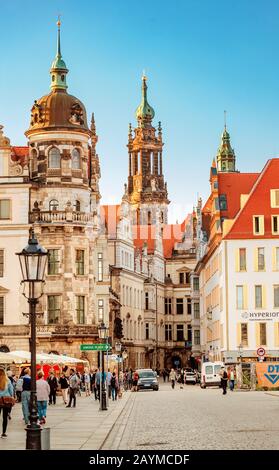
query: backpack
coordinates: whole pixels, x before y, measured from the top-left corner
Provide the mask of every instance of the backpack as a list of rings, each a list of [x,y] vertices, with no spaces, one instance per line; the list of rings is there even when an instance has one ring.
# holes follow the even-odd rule
[[[115,388],[116,384],[116,379],[117,378],[113,377],[111,379],[111,387],[114,388]]]

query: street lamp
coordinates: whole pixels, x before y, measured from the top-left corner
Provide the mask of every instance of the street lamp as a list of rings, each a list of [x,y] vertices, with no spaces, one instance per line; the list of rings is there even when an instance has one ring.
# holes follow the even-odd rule
[[[100,397],[100,410],[107,410],[107,400],[105,383],[104,362],[104,351],[101,351],[101,355],[102,361],[101,360],[102,376],[101,384]],[[102,322],[98,328],[99,337],[101,340],[105,340],[107,341],[109,329],[106,325]]]
[[[15,253],[18,255],[22,274],[22,283],[24,287],[23,295],[27,298],[29,305],[29,315],[31,327],[30,349],[31,351],[31,386],[30,403],[29,407],[30,411],[30,423],[26,428],[26,449],[35,450],[41,450],[41,426],[37,424],[38,420],[37,400],[36,389],[36,307],[38,300],[43,294],[42,286],[45,281],[45,271],[47,260],[47,250],[39,244],[33,229],[30,228],[28,244],[20,253]],[[24,291],[27,286],[27,292]]]

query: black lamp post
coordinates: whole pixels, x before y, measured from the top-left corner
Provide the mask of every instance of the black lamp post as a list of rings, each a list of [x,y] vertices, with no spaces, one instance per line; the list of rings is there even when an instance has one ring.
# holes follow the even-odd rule
[[[101,351],[101,362],[102,374],[100,400],[100,410],[107,410],[107,398],[105,382],[104,361],[104,359],[105,351]],[[99,338],[102,340],[106,340],[106,344],[107,343],[108,333],[108,327],[102,322],[100,326],[98,328]]]
[[[26,449],[35,450],[41,450],[41,426],[37,424],[38,420],[37,400],[36,389],[36,307],[38,300],[43,294],[42,286],[45,281],[45,271],[47,260],[47,250],[39,245],[38,241],[34,233],[33,229],[30,228],[28,244],[20,253],[18,253],[22,275],[22,283],[24,287],[23,295],[27,298],[29,305],[29,314],[31,329],[31,338],[30,342],[31,356],[31,385],[30,404],[29,408],[30,412],[30,423],[26,428],[27,433],[26,438]]]

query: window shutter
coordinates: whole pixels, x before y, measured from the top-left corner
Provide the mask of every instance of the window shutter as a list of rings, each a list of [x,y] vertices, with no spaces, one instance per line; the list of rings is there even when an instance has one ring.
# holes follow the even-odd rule
[[[260,324],[259,322],[255,322],[255,326],[256,340],[256,347],[257,349],[260,345]]]
[[[247,285],[243,285],[243,308],[246,309],[248,308],[248,298]]]
[[[274,208],[276,207],[276,203],[275,190],[271,190],[270,192],[271,198],[271,207]]]
[[[276,271],[276,247],[272,247],[272,270],[275,271]]]
[[[266,286],[264,285],[262,285],[262,308],[265,309],[266,307]]]
[[[264,235],[264,229],[265,231],[264,224],[264,216],[260,216],[259,219],[259,225],[260,231],[260,235]]]
[[[257,273],[258,269],[258,251],[256,247],[254,250],[254,271],[256,271]]]
[[[279,322],[274,322],[274,346],[277,347],[279,346]]]
[[[238,344],[239,346],[241,342],[241,323],[238,322],[237,325],[237,346],[238,348]]]
[[[235,248],[235,271],[238,272],[240,271],[240,251],[238,247],[236,250]]]

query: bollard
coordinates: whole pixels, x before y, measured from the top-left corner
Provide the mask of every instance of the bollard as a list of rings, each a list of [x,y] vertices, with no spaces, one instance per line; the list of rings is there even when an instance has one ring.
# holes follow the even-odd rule
[[[50,428],[42,428],[41,435],[41,450],[50,450]]]

